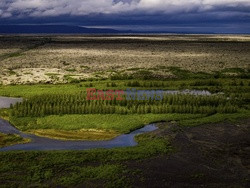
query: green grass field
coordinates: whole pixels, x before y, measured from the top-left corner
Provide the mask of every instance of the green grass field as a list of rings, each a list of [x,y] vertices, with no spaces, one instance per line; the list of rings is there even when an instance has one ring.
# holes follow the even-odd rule
[[[216,114],[212,115],[196,114],[148,114],[140,115],[136,114],[132,115],[125,115],[113,114],[103,115],[99,114],[85,115],[67,115],[59,116],[55,115],[37,118],[28,117],[22,118],[11,118],[11,123],[21,130],[27,132],[42,136],[59,139],[74,140],[104,140],[111,139],[115,137],[120,134],[128,133],[132,131],[140,128],[148,124],[156,122],[167,122],[174,121],[178,122],[181,126],[197,126],[202,124],[215,123],[221,122],[226,120],[229,121],[235,121],[239,119],[246,118],[250,117],[250,110],[245,110],[237,113],[231,114]]]
[[[130,173],[139,173],[135,171],[128,171],[125,166],[120,164],[128,160],[138,160],[148,158],[154,156],[171,152],[172,148],[169,144],[168,140],[164,138],[158,138],[148,135],[140,135],[135,138],[139,142],[138,146],[130,148],[121,148],[105,150],[103,149],[98,149],[86,151],[69,151],[47,152],[1,152],[0,155],[1,158],[0,163],[0,178],[1,186],[14,187],[24,187],[27,185],[32,185],[38,187],[50,187],[54,185],[60,186],[73,187],[80,184],[88,187],[94,184],[106,187],[129,187],[130,183],[127,177]]]
[[[199,118],[205,116],[198,114],[195,115],[191,114],[154,114],[136,115],[138,114],[131,115],[127,115],[109,114],[105,115],[97,114],[89,115],[68,115],[58,116],[56,115],[37,118],[32,117],[16,118],[11,118],[10,122],[14,125],[19,129],[23,131],[35,134],[39,136],[43,136],[53,138],[71,140],[104,140],[111,139],[121,134],[128,133],[132,131],[140,128],[148,124],[156,122],[165,121],[176,121]]]
[[[127,133],[139,128],[145,125],[156,122],[165,121],[177,121],[187,119],[192,119],[197,118],[204,117],[204,115],[196,114],[197,115],[189,114],[153,114],[137,115],[139,114],[129,115],[107,114],[108,115],[94,114],[88,115],[71,115],[55,116],[57,115],[43,117],[39,118],[14,118],[10,121],[15,125],[22,130],[43,129],[49,129],[64,130],[68,131],[84,129],[110,130],[116,131],[120,133]]]

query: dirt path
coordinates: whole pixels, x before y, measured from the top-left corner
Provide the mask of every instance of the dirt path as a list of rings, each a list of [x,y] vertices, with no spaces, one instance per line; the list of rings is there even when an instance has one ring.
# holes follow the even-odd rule
[[[190,128],[182,128],[176,125],[170,124],[172,125],[162,124],[162,128],[155,133],[161,136],[169,136],[172,140],[172,144],[175,148],[175,152],[167,156],[162,156],[138,162],[128,162],[127,164],[130,169],[138,169],[142,171],[141,177],[133,177],[135,187],[164,187],[250,187],[250,119],[249,119],[236,124],[228,123],[213,124]],[[137,180],[141,178],[141,182]]]

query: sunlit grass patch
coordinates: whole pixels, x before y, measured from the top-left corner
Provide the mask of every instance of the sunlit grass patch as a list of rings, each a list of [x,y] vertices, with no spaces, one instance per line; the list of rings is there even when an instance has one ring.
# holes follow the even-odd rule
[[[11,123],[21,130],[26,132],[28,131],[52,129],[62,131],[78,131],[83,129],[87,130],[91,130],[96,129],[94,130],[109,131],[114,131],[121,134],[124,133],[128,133],[132,131],[140,128],[148,124],[156,122],[165,121],[176,121],[185,119],[189,119],[203,117],[205,115],[195,114],[145,114],[141,115],[137,114],[124,115],[114,114],[90,114],[86,115],[62,115],[64,116],[57,115],[35,118],[30,117],[18,118],[11,118]]]
[[[0,148],[3,147],[4,147],[17,144],[22,144],[30,142],[30,140],[28,139],[22,138],[21,136],[13,134],[6,134],[0,133]]]
[[[107,131],[95,130],[89,129],[91,130],[86,130],[68,131],[63,130],[47,129],[39,129],[35,130],[31,130],[27,132],[38,136],[45,137],[62,140],[109,140],[114,138],[119,135],[117,132],[113,131]]]

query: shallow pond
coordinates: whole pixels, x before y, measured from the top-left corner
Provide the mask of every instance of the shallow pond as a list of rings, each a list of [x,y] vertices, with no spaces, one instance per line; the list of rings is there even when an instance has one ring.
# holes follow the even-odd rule
[[[22,102],[23,99],[21,98],[17,98],[3,97],[0,96],[0,109],[3,108],[9,108],[12,103],[13,105],[17,103],[18,102]]]

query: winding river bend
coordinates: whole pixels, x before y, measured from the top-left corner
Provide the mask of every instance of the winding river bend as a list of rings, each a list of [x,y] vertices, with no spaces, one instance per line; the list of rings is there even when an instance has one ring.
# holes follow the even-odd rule
[[[82,150],[102,148],[106,148],[129,147],[136,146],[137,142],[134,139],[136,135],[154,131],[154,130],[158,129],[154,124],[148,125],[142,128],[132,132],[128,134],[124,134],[117,137],[111,140],[105,141],[65,141],[41,137],[31,134],[27,134],[23,133],[14,127],[6,120],[0,119],[0,132],[6,134],[15,134],[19,135],[24,138],[32,139],[30,143],[23,144],[19,144],[2,148],[0,148],[0,152],[3,151],[15,151],[19,150],[30,151],[40,151],[63,150]],[[14,98],[0,97],[0,108],[9,108],[11,104],[14,104],[22,101],[22,99]]]
[[[156,130],[157,128],[154,124],[150,125],[148,125],[142,128],[128,134],[124,134],[117,137],[111,140],[105,141],[64,141],[46,138],[30,134],[25,134],[21,132],[7,122],[7,121],[0,119],[0,132],[7,134],[17,134],[24,138],[28,138],[32,140],[30,143],[23,144],[19,144],[2,148],[1,147],[0,151],[10,151],[19,150],[32,151],[36,151],[63,150],[83,150],[101,148],[107,148],[126,147],[130,147],[138,145],[134,138],[136,135]]]

